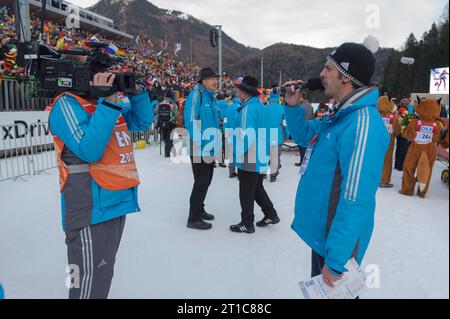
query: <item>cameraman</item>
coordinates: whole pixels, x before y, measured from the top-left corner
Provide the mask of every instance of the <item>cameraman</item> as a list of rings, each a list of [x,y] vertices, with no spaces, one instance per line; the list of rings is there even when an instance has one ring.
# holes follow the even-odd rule
[[[352,256],[361,263],[369,243],[374,225],[375,197],[381,178],[384,157],[389,145],[389,135],[377,110],[378,89],[368,87],[375,68],[375,60],[371,52],[361,44],[345,43],[330,53],[320,76],[327,96],[334,98],[336,102],[331,113],[320,120],[305,121],[305,110],[298,107],[301,95],[299,90],[286,96],[287,106],[285,110],[288,126],[296,142],[300,145],[308,148],[301,169],[301,177],[297,192],[295,214],[292,228],[312,249],[312,267],[311,276],[323,275],[324,283],[331,287],[345,270],[345,265]]]
[[[68,262],[73,276],[69,294],[70,299],[107,298],[112,280],[116,256],[124,228],[126,215],[140,211],[137,200],[137,187],[140,183],[134,159],[133,148],[130,131],[147,130],[152,121],[153,116],[148,95],[144,86],[136,86],[136,93],[128,95],[130,103],[124,104],[117,98],[117,92],[103,98],[83,97],[67,92],[55,98],[50,108],[49,123],[54,139],[60,177],[62,215],[68,253]],[[90,84],[94,87],[112,87],[116,74],[105,72],[95,74]],[[87,63],[87,56],[73,56],[78,63]]]

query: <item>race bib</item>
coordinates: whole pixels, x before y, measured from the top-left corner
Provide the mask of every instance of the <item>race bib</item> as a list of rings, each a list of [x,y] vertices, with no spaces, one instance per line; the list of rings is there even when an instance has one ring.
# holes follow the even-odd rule
[[[433,127],[429,126],[422,126],[420,132],[417,132],[417,133],[415,141],[418,144],[428,144],[432,142],[433,138]]]
[[[384,123],[386,128],[387,129],[389,134],[393,134],[393,126],[390,122],[390,119],[388,118],[383,118]]]

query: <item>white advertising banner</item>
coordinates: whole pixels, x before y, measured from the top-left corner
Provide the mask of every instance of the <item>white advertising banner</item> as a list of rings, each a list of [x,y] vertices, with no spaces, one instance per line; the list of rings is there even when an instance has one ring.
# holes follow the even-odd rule
[[[445,67],[447,68],[441,68],[431,69],[430,80],[430,94],[449,94],[449,67]]]
[[[46,143],[51,140],[48,124],[48,117],[49,113],[44,111],[30,111],[28,112],[0,112],[0,150],[10,149],[19,146],[26,145],[25,139],[28,138],[28,141],[43,141],[41,143]]]

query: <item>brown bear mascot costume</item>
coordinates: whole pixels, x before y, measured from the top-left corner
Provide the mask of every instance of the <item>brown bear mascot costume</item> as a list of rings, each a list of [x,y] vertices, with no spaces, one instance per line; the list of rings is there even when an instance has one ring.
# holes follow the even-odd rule
[[[393,166],[393,156],[395,141],[395,137],[401,134],[401,127],[398,119],[396,115],[394,114],[395,110],[395,104],[386,96],[380,96],[378,104],[378,110],[382,117],[384,123],[391,137],[389,148],[385,156],[381,182],[380,187],[385,188],[390,188],[394,186],[391,183],[392,170]]]
[[[440,100],[428,99],[421,99],[417,96],[418,102],[415,111],[418,115],[418,119],[412,119],[403,133],[403,137],[408,139],[412,142],[409,147],[405,160],[403,168],[403,175],[402,188],[399,193],[413,197],[416,183],[415,173],[417,173],[417,181],[419,185],[417,192],[418,196],[423,198],[428,191],[433,168],[436,158],[436,145],[440,141],[442,125],[437,120],[441,111],[440,104]]]

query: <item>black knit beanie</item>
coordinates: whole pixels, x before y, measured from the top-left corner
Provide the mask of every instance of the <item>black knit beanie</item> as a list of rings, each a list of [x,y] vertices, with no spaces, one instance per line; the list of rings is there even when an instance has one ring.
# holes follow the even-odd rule
[[[346,76],[359,87],[365,86],[369,86],[375,70],[375,59],[371,51],[361,44],[351,43],[345,43],[335,49],[331,52],[328,57],[336,66],[341,73]]]

